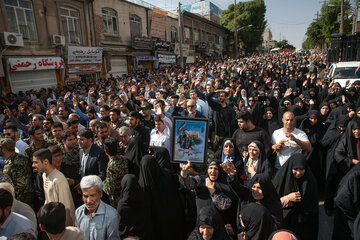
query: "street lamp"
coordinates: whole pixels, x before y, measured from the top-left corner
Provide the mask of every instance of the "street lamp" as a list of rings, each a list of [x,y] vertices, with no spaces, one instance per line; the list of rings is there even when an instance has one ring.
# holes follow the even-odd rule
[[[252,24],[245,26],[244,26],[236,30],[239,31],[245,28],[249,28],[253,26]]]

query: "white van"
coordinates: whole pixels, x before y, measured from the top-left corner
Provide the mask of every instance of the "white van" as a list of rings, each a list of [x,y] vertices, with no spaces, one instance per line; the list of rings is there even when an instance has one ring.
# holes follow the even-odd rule
[[[348,79],[349,81],[350,79],[350,85],[357,80],[360,80],[360,79],[355,73],[356,69],[359,67],[360,63],[359,61],[354,61],[350,62],[340,62],[331,64],[331,65],[329,69],[329,75],[335,78],[335,82],[341,83],[340,84],[343,88]]]

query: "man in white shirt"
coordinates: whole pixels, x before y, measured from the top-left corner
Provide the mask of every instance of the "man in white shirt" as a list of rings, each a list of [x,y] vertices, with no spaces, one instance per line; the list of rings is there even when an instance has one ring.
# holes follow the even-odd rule
[[[291,112],[285,112],[282,119],[283,124],[283,128],[277,130],[273,132],[271,139],[272,149],[277,152],[277,155],[275,165],[275,169],[277,170],[289,159],[292,154],[296,153],[300,153],[303,151],[310,152],[312,148],[311,144],[305,132],[294,127],[295,119],[295,115]]]
[[[15,145],[15,152],[20,154],[24,155],[24,151],[25,149],[28,145],[27,143],[20,139],[19,140],[17,128],[15,125],[8,125],[3,127],[3,133],[5,138],[9,138],[13,139],[16,144]]]
[[[158,115],[154,117],[155,127],[156,128],[152,129],[150,136],[150,146],[154,146],[165,147],[168,151],[170,155],[171,153],[171,146],[170,131],[168,127],[169,126],[166,126],[163,120],[160,116],[159,117]]]

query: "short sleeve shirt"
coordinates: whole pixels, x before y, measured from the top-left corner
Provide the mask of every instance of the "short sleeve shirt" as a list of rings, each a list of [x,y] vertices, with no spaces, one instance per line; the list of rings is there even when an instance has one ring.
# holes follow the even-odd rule
[[[278,169],[289,159],[292,154],[297,153],[301,153],[301,149],[299,145],[295,142],[286,137],[282,127],[279,129],[274,131],[271,138],[271,143],[274,144],[272,145],[281,143],[282,141],[284,146],[277,155],[276,159],[275,168]],[[299,129],[295,128],[292,133],[294,137],[302,141],[309,141],[308,137],[307,137],[306,133]]]

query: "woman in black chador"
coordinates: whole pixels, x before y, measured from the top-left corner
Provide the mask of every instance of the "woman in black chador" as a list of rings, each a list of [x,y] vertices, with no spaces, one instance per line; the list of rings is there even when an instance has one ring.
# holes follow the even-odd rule
[[[310,240],[313,239],[317,239],[318,231],[318,193],[316,181],[311,171],[307,165],[305,156],[299,153],[297,153],[292,155],[284,165],[279,170],[273,180],[274,185],[279,195],[282,204],[284,221],[283,227],[292,231],[302,239]]]

